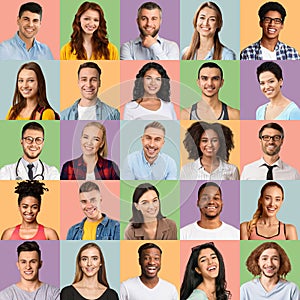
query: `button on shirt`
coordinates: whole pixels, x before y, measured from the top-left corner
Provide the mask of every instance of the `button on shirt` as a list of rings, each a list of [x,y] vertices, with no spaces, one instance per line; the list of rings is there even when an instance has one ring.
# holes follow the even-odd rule
[[[39,42],[35,39],[32,47],[28,50],[26,49],[26,45],[24,41],[19,37],[18,33],[16,33],[13,38],[5,41],[0,44],[0,60],[52,60],[54,59],[50,50],[48,46]]]
[[[123,169],[121,171],[121,179],[130,180],[176,180],[178,176],[177,175],[177,167],[174,159],[167,155],[163,153],[159,153],[157,159],[151,164],[147,161],[144,155],[144,151],[143,150],[132,153],[128,155],[124,163]]]
[[[175,42],[164,39],[160,37],[157,37],[157,42],[153,44],[150,48],[142,47],[142,40],[140,36],[134,40],[129,40],[131,41],[125,43],[121,46],[120,53],[120,59],[123,60],[179,60],[179,50],[178,46]]]

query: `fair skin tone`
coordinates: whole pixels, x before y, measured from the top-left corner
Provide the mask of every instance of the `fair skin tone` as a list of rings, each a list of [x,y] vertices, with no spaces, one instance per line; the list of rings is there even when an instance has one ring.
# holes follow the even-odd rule
[[[23,150],[23,158],[30,163],[35,161],[39,159],[39,156],[42,150],[44,145],[44,141],[40,144],[38,144],[36,138],[41,139],[44,137],[42,131],[31,129],[26,129],[23,135],[23,138],[20,142],[22,146]],[[26,137],[30,137],[34,139],[31,144],[27,142],[24,138],[28,138]]]
[[[39,279],[39,270],[42,266],[42,262],[39,257],[37,251],[21,251],[16,264],[18,269],[20,273],[20,280],[16,285],[21,289],[25,291],[32,292],[38,289],[42,284],[42,283]]]
[[[199,207],[200,211],[201,219],[196,223],[201,227],[207,229],[216,229],[222,225],[220,218],[220,214],[222,210],[223,203],[220,191],[217,187],[213,186],[209,186],[204,188],[201,192],[199,197],[197,206]]]
[[[261,21],[259,25],[262,29],[262,32],[261,45],[271,51],[274,51],[277,43],[279,39],[279,35],[284,26],[282,23],[277,24],[276,25],[274,20],[270,22],[272,23],[268,23],[268,21]],[[281,19],[281,15],[279,12],[275,11],[268,11],[265,15],[264,17],[272,18],[273,19],[277,18]]]
[[[199,77],[197,81],[198,86],[202,92],[201,100],[197,104],[197,114],[200,119],[214,120],[218,119],[222,111],[222,104],[219,98],[219,91],[222,87],[224,83],[224,80],[221,76],[221,71],[217,68],[204,68],[200,70]],[[229,120],[240,119],[240,114],[239,110],[233,108],[227,105]],[[189,120],[190,118],[191,107],[181,110],[181,119]]]
[[[142,9],[136,21],[137,21],[138,27],[140,32],[140,36],[142,40],[142,46],[148,48],[150,48],[153,44],[157,42],[157,36],[160,28],[161,22],[161,12],[157,9],[147,10],[149,9]]]
[[[80,70],[80,71],[78,79],[78,86],[80,90],[81,95],[81,99],[80,100],[79,105],[85,107],[92,106],[96,105],[98,91],[101,85],[101,82],[99,74],[97,70],[93,68],[84,68]]]
[[[38,201],[35,197],[31,196],[25,196],[21,201],[19,206],[19,210],[22,217],[22,221],[20,229],[19,234],[21,238],[26,240],[31,239],[36,235],[38,231],[38,227],[39,223],[37,222],[37,218],[40,208]],[[59,239],[56,231],[51,228],[45,227],[44,226],[44,230],[47,240],[57,240]],[[3,240],[8,240],[11,238],[12,234],[16,227],[12,227],[5,230],[1,238]]]
[[[281,91],[281,87],[283,83],[283,79],[278,80],[272,72],[268,71],[259,74],[259,80],[260,88],[262,92],[270,101],[270,102],[267,106],[264,119],[267,120],[273,120],[289,105],[291,101],[289,99],[282,95]]]
[[[98,150],[102,147],[104,143],[103,138],[103,132],[98,127],[92,126],[87,126],[83,131],[80,142],[81,142],[81,147],[83,155],[83,159],[87,166],[87,173],[93,173],[98,159]]]
[[[205,292],[209,300],[214,300],[216,299],[215,288],[216,290],[215,284],[215,280],[217,277],[219,273],[219,262],[217,257],[215,253],[212,249],[208,248],[205,248],[200,251],[198,258],[198,265],[195,269],[197,273],[201,274],[202,278],[203,276],[203,280],[201,283],[197,288]]]
[[[98,28],[99,27],[100,17],[98,11],[89,9],[81,15],[80,19],[80,23],[82,31],[83,41],[83,45],[86,51],[88,59],[90,59],[92,55],[92,42],[91,42],[93,34]]]
[[[257,233],[265,237],[272,237],[277,235],[278,233],[279,220],[277,219],[277,215],[283,202],[283,196],[282,192],[280,188],[276,186],[270,186],[265,189],[263,196],[260,200],[262,204],[262,214],[258,221],[256,225]],[[298,239],[296,230],[295,226],[290,224],[286,224],[286,240],[296,240]],[[242,222],[240,229],[241,239],[247,240],[249,239],[248,234],[248,222]]]
[[[20,38],[24,41],[26,45],[26,49],[28,50],[32,47],[34,39],[38,32],[40,28],[41,24],[40,15],[36,13],[33,13],[29,11],[24,11],[22,15],[23,16],[17,18],[17,24],[19,28],[18,30],[18,34]]]
[[[138,203],[134,203],[136,209],[142,213],[144,220],[144,224],[143,222],[142,227],[145,231],[145,232],[149,239],[155,239],[156,235],[157,227],[157,216],[159,212],[160,201],[155,191],[153,190],[149,190],[142,195],[138,201]]]
[[[102,265],[101,263],[100,254],[97,248],[91,247],[82,251],[80,260],[79,265],[83,273],[83,277],[80,281],[73,284],[73,287],[79,292],[81,296],[87,299],[96,299],[100,298],[102,294],[106,291],[107,287],[98,282],[98,272]]]
[[[143,135],[141,139],[142,144],[145,158],[151,164],[156,160],[158,156],[160,151],[164,144],[164,132],[160,129],[156,128],[152,128],[150,127],[145,130]]]
[[[161,265],[161,254],[159,250],[155,248],[150,248],[142,251],[141,256],[139,259],[139,263],[141,267],[141,274],[140,278],[144,285],[145,284],[148,288],[152,289],[158,284],[159,280],[158,273],[160,271]]]

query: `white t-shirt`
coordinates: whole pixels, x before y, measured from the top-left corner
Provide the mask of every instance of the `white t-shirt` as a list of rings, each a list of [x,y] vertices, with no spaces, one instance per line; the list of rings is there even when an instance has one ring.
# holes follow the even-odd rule
[[[180,239],[183,240],[239,240],[240,238],[240,231],[236,228],[230,225],[223,222],[221,226],[215,229],[206,229],[199,226],[196,220],[196,222],[189,224],[184,227],[180,229]]]
[[[97,120],[96,115],[96,105],[91,106],[87,107],[80,106],[78,103],[78,119],[81,120]]]
[[[149,288],[143,284],[139,277],[135,277],[127,280],[121,283],[120,290],[120,300],[154,300],[158,299],[169,300],[178,300],[178,294],[175,286],[172,284],[160,278],[158,283],[153,289]]]
[[[266,48],[262,46],[261,45],[262,56],[263,60],[277,60],[276,53],[275,49],[274,51],[271,51]]]

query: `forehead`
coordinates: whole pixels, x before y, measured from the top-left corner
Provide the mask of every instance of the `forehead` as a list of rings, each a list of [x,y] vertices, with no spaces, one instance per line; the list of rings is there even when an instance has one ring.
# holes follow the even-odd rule
[[[212,16],[216,17],[217,15],[216,11],[208,7],[205,7],[201,9],[199,13],[199,16],[204,15],[209,17]]]
[[[266,81],[270,79],[274,79],[274,78],[276,79],[275,75],[271,72],[269,71],[264,71],[266,72],[262,72],[259,76],[259,80],[262,81]]]
[[[101,197],[101,196],[100,192],[96,190],[94,190],[87,192],[79,193],[79,196],[80,200],[87,199],[93,199],[91,198],[100,199]]]
[[[86,249],[82,251],[81,256],[81,257],[86,256],[100,256],[100,254],[97,248],[93,247]]]
[[[210,138],[214,137],[218,137],[218,134],[212,129],[208,129],[204,131],[201,137],[201,138],[205,137]]]
[[[21,77],[35,77],[36,79],[36,73],[32,70],[24,69],[23,68],[20,72],[18,77],[20,78]]]
[[[34,13],[29,11],[24,11],[21,16],[21,19],[27,18],[32,19],[36,19],[40,20],[40,15],[38,13]]]
[[[159,249],[155,248],[148,248],[150,249],[146,249],[142,251],[141,255],[144,256],[157,256],[161,257],[161,253],[160,253]]]
[[[269,186],[271,187],[267,187],[264,191],[264,195],[273,194],[275,194],[277,197],[277,195],[281,197],[282,197],[282,192],[280,188],[276,186]]]
[[[142,200],[148,200],[153,199],[158,197],[155,191],[153,190],[149,190],[145,192],[139,199],[139,201]]]
[[[81,16],[81,17],[86,16],[96,17],[99,18],[99,12],[95,10],[89,9],[88,10],[84,12]]]
[[[20,203],[23,204],[29,204],[27,205],[33,204],[37,204],[39,203],[37,199],[35,197],[31,196],[27,196],[23,197]]]
[[[19,256],[19,260],[28,260],[26,261],[32,260],[34,259],[39,260],[38,252],[36,251],[23,251],[21,252],[20,252]]]
[[[199,77],[201,80],[201,76],[211,77],[215,77],[217,76],[221,77],[221,71],[217,68],[213,68],[205,67],[200,70]]]
[[[277,135],[281,135],[281,132],[278,130],[271,128],[266,128],[262,131],[262,135],[272,135],[270,136]]]
[[[265,17],[277,18],[281,18],[281,14],[277,11],[273,11],[271,10],[267,12],[264,16]]]
[[[79,73],[79,78],[84,77],[94,77],[98,78],[100,77],[98,72],[97,69],[93,68],[82,68]]]
[[[84,128],[82,134],[94,136],[101,138],[103,137],[103,133],[101,129],[97,127],[92,125],[93,126],[88,126]]]
[[[39,137],[43,137],[43,132],[39,130],[31,129],[26,129],[24,132],[24,136]]]
[[[205,195],[220,195],[220,191],[218,187],[212,186],[207,186],[209,187],[205,187],[200,193],[200,196]]]
[[[261,253],[260,257],[265,256],[278,256],[279,258],[279,254],[277,250],[272,248],[269,248],[265,250]]]
[[[210,248],[204,248],[206,249],[202,249],[199,253],[198,258],[205,256],[209,256],[215,254],[215,252]]]
[[[144,131],[144,135],[149,135],[153,137],[164,137],[164,133],[162,129],[150,127],[148,128]]]
[[[160,10],[157,8],[149,10],[144,8],[140,11],[139,18],[145,17],[150,18],[155,17],[160,18]]]
[[[152,68],[148,70],[145,72],[144,78],[146,76],[161,77],[160,73],[155,69]]]

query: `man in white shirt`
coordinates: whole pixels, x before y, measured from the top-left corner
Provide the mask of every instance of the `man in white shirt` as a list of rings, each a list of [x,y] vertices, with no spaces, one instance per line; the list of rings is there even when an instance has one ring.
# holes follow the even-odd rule
[[[284,131],[282,127],[278,124],[273,122],[263,125],[259,132],[259,137],[261,142],[261,146],[263,153],[262,158],[247,165],[245,165],[243,171],[241,175],[241,180],[299,180],[300,176],[297,170],[285,163],[281,160],[279,155],[284,139]]]
[[[156,299],[173,300],[178,300],[178,294],[175,286],[172,284],[158,277],[158,273],[161,267],[161,257],[162,251],[159,246],[153,243],[145,243],[139,247],[138,251],[139,257],[139,263],[141,267],[141,275],[138,277],[131,278],[123,282],[122,283],[120,289],[120,300],[152,300]]]
[[[200,211],[201,219],[193,223],[189,224],[184,227],[180,229],[180,239],[183,240],[239,240],[240,234],[238,229],[220,220],[220,216],[223,206],[222,193],[221,189],[219,185],[213,182],[206,182],[199,187],[198,194],[198,198],[197,205]]]

